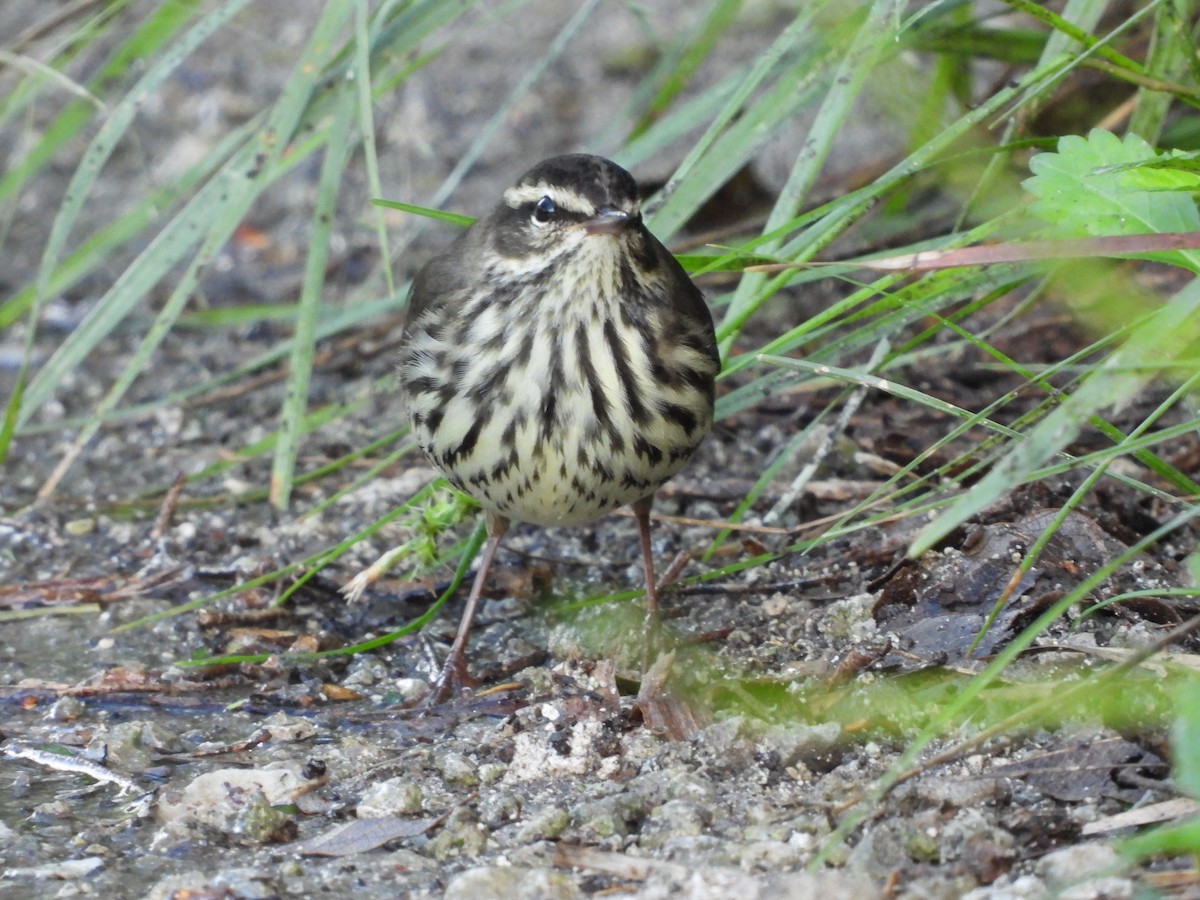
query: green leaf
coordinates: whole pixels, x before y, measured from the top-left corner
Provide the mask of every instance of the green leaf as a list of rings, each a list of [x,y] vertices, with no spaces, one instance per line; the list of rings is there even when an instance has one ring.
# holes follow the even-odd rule
[[[1176,696],[1176,717],[1173,723],[1171,737],[1173,749],[1173,779],[1180,792],[1196,799],[1200,799],[1200,685],[1193,681],[1181,687]]]
[[[1121,854],[1138,859],[1154,856],[1192,854],[1200,852],[1200,818],[1193,818],[1176,825],[1170,825],[1155,829],[1120,842],[1116,848]]]
[[[1066,136],[1061,139],[1056,152],[1039,154],[1029,162],[1034,175],[1024,182],[1025,189],[1036,198],[1031,206],[1032,213],[1054,228],[1053,237],[1067,237],[1200,231],[1200,215],[1192,199],[1184,194],[1147,190],[1144,179],[1132,175],[1124,166],[1154,159],[1156,155],[1152,147],[1140,137],[1131,134],[1122,139],[1111,133],[1096,129],[1086,137]],[[1172,251],[1146,256],[1200,272],[1200,255],[1193,251]]]
[[[1200,173],[1184,171],[1179,169],[1142,167],[1129,171],[1124,178],[1126,185],[1132,189],[1148,191],[1193,191],[1200,188]]]

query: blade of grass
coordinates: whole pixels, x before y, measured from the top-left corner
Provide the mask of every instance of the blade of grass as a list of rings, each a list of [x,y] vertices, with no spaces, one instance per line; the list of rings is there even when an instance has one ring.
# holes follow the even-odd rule
[[[0,49],[0,67],[7,65],[25,72],[38,80],[57,87],[62,90],[93,106],[97,112],[102,114],[108,111],[105,103],[85,86],[78,83],[52,67],[36,59]]]
[[[754,63],[736,86],[731,86],[728,95],[699,138],[695,141],[658,197],[653,200],[647,212],[648,225],[667,238],[675,231],[669,220],[661,218],[661,205],[691,174],[696,165],[722,133],[741,112],[754,92],[780,64],[787,54],[794,52],[803,42],[814,19],[826,4],[823,0],[806,5]],[[632,141],[619,156],[634,165],[652,148],[639,149],[637,141]],[[697,112],[707,117],[707,110],[713,101],[709,96],[704,96],[705,103],[698,105]],[[676,214],[677,227],[684,220],[682,212]],[[684,207],[688,216],[695,210]]]
[[[87,237],[61,261],[50,277],[47,289],[49,296],[60,296],[111,261],[112,255],[162,217],[165,210],[174,208],[185,198],[189,197],[225,163],[236,148],[254,128],[245,126],[230,133],[196,164],[155,189],[131,209],[119,214],[99,231]],[[10,326],[29,310],[37,295],[38,285],[31,282],[0,304],[0,331]]]
[[[667,239],[677,231],[702,203],[710,197],[752,158],[766,143],[780,126],[813,101],[822,77],[831,61],[839,55],[850,23],[843,19],[822,36],[824,44],[798,47],[800,58],[781,61],[776,79],[750,106],[744,107],[703,153],[697,154],[690,170],[675,176],[673,187],[650,218],[649,224],[660,238]]]
[[[424,206],[399,201],[379,199],[375,199],[371,202],[377,206],[397,210],[463,227],[467,227],[475,221],[474,217],[436,209]]]
[[[457,566],[451,580],[428,610],[402,627],[370,639],[334,649],[305,654],[287,655],[287,659],[299,662],[311,661],[332,656],[351,655],[379,648],[418,631],[435,619],[441,609],[462,583],[486,538],[485,523],[481,517],[464,546]],[[236,664],[262,662],[274,654],[252,654],[237,656],[202,657],[177,662],[185,666]],[[329,559],[315,556],[306,578],[317,572]],[[248,583],[237,588],[243,590],[249,587]],[[301,580],[293,589],[300,586]],[[215,600],[216,596],[207,599]]]
[[[549,68],[571,45],[575,37],[598,7],[600,0],[584,0],[574,14],[532,65],[530,65],[518,83],[483,126],[475,139],[460,158],[452,170],[427,204],[431,207],[441,206],[458,187],[462,179],[493,139],[519,100],[526,95]]]
[[[226,165],[151,242],[46,363],[30,385],[28,395],[40,401],[113,329],[164,274],[185,258],[203,228],[208,227],[200,249],[194,254],[148,334],[98,408],[93,412],[39,492],[39,497],[49,496],[117,402],[151,358],[154,349],[168,333],[198,283],[202,270],[234,231],[255,195],[252,191],[238,191],[229,185],[241,186],[243,179],[254,178],[235,165]],[[248,167],[255,155],[252,147],[244,147],[238,158]],[[303,156],[282,162],[284,166],[296,165]]]
[[[199,0],[180,0],[176,2],[159,4],[128,38],[119,44],[99,70],[86,84],[86,88],[92,95],[103,96],[108,86],[136,68],[134,63],[156,58],[171,39],[203,5]],[[75,100],[67,106],[44,131],[37,143],[24,154],[19,162],[0,176],[0,203],[5,202],[49,162],[58,151],[80,131],[93,116],[94,110],[90,103]],[[28,91],[6,107],[6,115],[14,114],[21,107],[17,101],[31,102],[37,91]],[[110,22],[110,11],[102,13],[87,29],[94,32]],[[84,39],[83,46],[93,46],[97,41]],[[114,10],[127,4],[114,4]],[[221,14],[220,8],[209,15]]]
[[[370,54],[369,0],[356,0],[355,6],[353,60],[350,73],[357,87],[358,130],[361,135],[368,188],[372,196],[382,196],[383,192],[376,149],[376,135],[373,112]],[[390,245],[385,217],[380,209],[374,209],[375,232],[381,255],[381,262],[388,294],[395,294],[395,289]]]
[[[1150,49],[1146,69],[1164,81],[1181,81],[1194,80],[1195,51],[1188,23],[1193,22],[1196,12],[1196,0],[1166,0],[1156,10]],[[1151,143],[1157,143],[1174,97],[1170,92],[1143,87],[1138,90],[1137,102],[1129,124],[1130,131],[1141,136]]]
[[[309,243],[293,342],[286,396],[280,416],[280,427],[270,479],[270,501],[276,508],[285,509],[289,505],[300,438],[300,424],[307,406],[321,295],[324,287],[329,245],[336,208],[338,191],[346,166],[357,143],[354,122],[357,117],[357,95],[351,82],[343,82],[341,100],[338,104],[325,151],[310,228]]]
[[[1159,541],[1200,516],[1200,508],[1189,506],[1166,523],[1145,536],[1124,552],[1099,567],[1077,586],[1048,608],[998,653],[985,669],[944,704],[932,722],[913,738],[885,775],[878,779],[865,796],[842,820],[827,838],[808,867],[814,872],[827,861],[828,857],[878,806],[882,799],[936,738],[947,733],[953,723],[963,716],[987,686],[993,683],[1006,668],[1031,645],[1034,640],[1073,605],[1080,602],[1121,567]]]
[[[328,128],[326,123],[304,134],[302,142],[291,142],[305,116],[321,124],[324,109],[329,105],[327,95],[318,90],[326,60],[312,55],[312,41],[264,124],[224,166],[219,177],[210,182],[152,240],[149,247],[122,274],[81,325],[62,344],[25,391],[26,401],[15,418],[17,428],[25,427],[33,411],[47,398],[68,371],[72,370],[169,270],[182,262],[190,246],[202,236],[220,230],[230,234],[259,193],[321,146]],[[412,28],[396,30],[394,21],[385,32],[392,44],[380,43],[380,50],[393,49],[402,57],[452,13],[457,16],[466,6],[428,1],[396,11],[396,21],[408,22]],[[347,11],[336,3],[326,9],[313,37],[338,56],[331,34],[337,33]]]
[[[202,608],[206,605],[251,589],[274,583],[298,571],[318,572],[322,566],[335,559],[359,542],[375,534],[389,523],[406,514],[414,507],[430,496],[437,487],[436,483],[431,483],[394,509],[336,545],[313,554],[303,559],[237,584],[211,595],[197,598],[171,608],[124,623],[112,629],[112,633],[121,633]]]
[[[158,89],[184,60],[246,4],[249,0],[228,0],[185,33],[182,38],[164,52],[112,112],[90,144],[72,178],[55,218],[38,268],[35,298],[30,311],[30,325],[27,330],[23,358],[16,384],[22,388],[27,381],[40,312],[48,297],[53,274],[57,269],[69,235],[100,170],[127,130],[140,106],[148,94]],[[34,398],[27,398],[22,390],[16,391],[10,399],[4,420],[16,430],[43,399],[35,389],[44,374],[45,370],[29,385]],[[7,426],[0,436],[0,463],[6,458],[12,433]]]
[[[659,117],[665,112],[675,98],[681,93],[697,70],[712,51],[719,38],[733,23],[742,4],[742,0],[715,0],[707,14],[691,32],[676,43],[680,52],[671,55],[662,68],[665,76],[629,135],[631,139],[643,133]]]
[[[1129,338],[1056,409],[1024,435],[1022,440],[982,479],[971,487],[958,501],[918,534],[909,550],[910,557],[916,557],[938,543],[946,534],[1026,480],[1048,457],[1064,448],[1100,409],[1123,406],[1159,374],[1155,362],[1177,358],[1193,341],[1200,340],[1200,279],[1191,283],[1135,326]]]
[[[975,108],[970,110],[936,136],[879,177],[867,188],[833,202],[825,215],[780,248],[779,256],[799,262],[811,260],[890,189],[931,165],[957,142],[1022,94],[1052,79],[1064,64],[1059,62],[1032,71],[1018,84],[1002,88]],[[718,328],[718,338],[724,347],[731,345],[754,312],[790,281],[782,275],[767,281],[761,289],[747,296],[741,305],[730,303]]]
[[[896,45],[898,36],[888,25],[899,14],[900,6],[895,0],[875,0],[834,72],[827,92],[808,134],[795,159],[792,170],[770,213],[764,231],[773,231],[795,217],[825,162],[838,132],[866,79],[870,75],[889,44]],[[730,302],[730,310],[746,307],[766,281],[766,276],[748,273],[742,277]],[[779,249],[779,242],[771,242],[761,248],[764,253],[773,254]],[[721,345],[726,354],[732,344],[732,334]]]

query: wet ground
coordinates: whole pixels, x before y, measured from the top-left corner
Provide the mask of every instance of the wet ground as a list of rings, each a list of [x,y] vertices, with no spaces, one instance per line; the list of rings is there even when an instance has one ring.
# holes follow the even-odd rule
[[[1066,688],[1107,660],[1131,659],[1196,612],[1153,593],[1186,583],[1179,565],[1196,544],[1186,530],[1161,541],[1090,594],[1089,601],[1144,590],[1143,600],[1095,609],[1083,601],[1061,616],[843,840],[831,838],[852,807],[995,652],[1091,573],[1162,523],[1167,512],[1144,493],[1110,478],[1074,513],[977,648],[972,641],[1013,577],[1013,563],[1045,529],[1081,477],[1070,473],[1026,487],[915,562],[904,553],[920,522],[898,517],[810,548],[804,542],[950,428],[949,420],[885,394],[867,393],[814,480],[771,526],[761,525],[806,457],[804,449],[751,508],[750,529],[713,539],[782,446],[837,397],[838,387],[804,383],[720,422],[690,467],[660,493],[654,543],[661,568],[684,552],[680,584],[665,594],[667,652],[642,676],[644,620],[637,602],[599,600],[640,584],[635,525],[623,516],[580,529],[513,529],[472,639],[477,691],[431,709],[415,708],[454,633],[462,592],[428,630],[354,656],[302,657],[391,632],[427,611],[449,570],[409,579],[402,566],[351,604],[338,589],[385,549],[412,537],[404,520],[384,527],[276,605],[287,578],[127,632],[113,630],[321,552],[407,500],[431,475],[414,453],[312,514],[382,454],[345,473],[303,484],[285,515],[250,493],[238,505],[223,499],[266,484],[270,460],[230,461],[230,453],[265,435],[284,393],[279,371],[105,427],[50,500],[34,500],[73,432],[66,424],[92,407],[139,341],[140,319],[87,360],[6,462],[0,487],[0,608],[16,613],[0,631],[0,896],[335,896],[568,897],[617,892],[642,897],[1038,896],[1083,881],[1080,896],[1125,896],[1136,882],[1118,869],[1108,836],[1125,833],[1115,815],[1176,797],[1168,779],[1162,667],[1134,666],[1108,688],[1109,703],[1073,699]],[[513,83],[512,42],[550,40],[571,12],[561,3],[535,2],[533,18],[478,27],[380,110],[388,196],[419,201],[430,194]],[[147,177],[276,90],[305,28],[294,4],[261,3],[218,51],[201,56],[145,111],[138,149],[117,157],[102,191],[118,199],[123,178]],[[532,96],[521,104],[449,208],[477,212],[527,163],[601,132],[607,108],[636,84],[616,62],[642,39],[637,17],[612,3]],[[400,426],[403,411],[390,385],[400,305],[363,329],[323,347],[313,374],[313,403],[361,398],[359,408],[306,443],[302,466],[309,471]],[[228,249],[203,285],[207,303],[294,298],[314,172],[287,181],[253,220],[255,238]],[[150,401],[258,355],[283,329],[270,323],[226,330],[181,329],[168,338],[133,398]],[[1018,296],[989,306],[993,344],[1031,365],[1065,358],[1089,337],[1052,305],[1004,323]],[[971,351],[955,351],[908,375],[922,390],[972,410],[1018,385]],[[347,184],[333,259],[345,296],[378,281],[358,183]],[[8,283],[27,279],[49,222],[25,214],[10,233]],[[43,359],[105,286],[101,277],[56,304],[38,342]],[[745,345],[830,303],[834,287],[787,294]],[[765,6],[759,19],[731,34],[719,66],[752,54],[777,20]],[[892,149],[852,138],[839,170],[820,189],[835,192],[846,169]],[[71,169],[65,165],[38,182],[27,209],[51,208]],[[190,485],[162,512],[172,480],[228,460],[222,473]],[[1193,472],[1200,447],[1193,436],[1162,451],[1178,469]],[[400,263],[404,279],[443,235],[431,234]],[[188,659],[257,654],[261,662],[187,665]],[[1160,398],[1149,395],[1114,422],[1136,422]],[[757,193],[773,186],[769,157],[756,169]],[[1018,726],[985,729],[1029,708],[1041,711]],[[21,345],[18,330],[0,336],[4,360]],[[1172,873],[1138,871],[1138,883],[1167,884]],[[13,368],[0,368],[0,395],[12,388]],[[663,6],[659,28],[683,27]],[[1120,474],[1154,482],[1132,462]],[[730,567],[711,582],[692,577]]]

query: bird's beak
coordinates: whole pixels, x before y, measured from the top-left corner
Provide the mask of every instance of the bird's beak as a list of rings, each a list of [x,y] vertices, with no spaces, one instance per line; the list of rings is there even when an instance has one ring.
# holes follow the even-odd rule
[[[620,233],[630,226],[636,220],[626,212],[615,208],[601,207],[595,216],[582,222],[581,226],[589,235],[604,234],[610,235]]]

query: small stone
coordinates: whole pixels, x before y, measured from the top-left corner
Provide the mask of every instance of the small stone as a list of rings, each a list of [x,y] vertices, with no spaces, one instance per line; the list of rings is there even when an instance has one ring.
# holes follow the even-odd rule
[[[430,692],[430,685],[427,681],[416,678],[402,678],[392,681],[391,686],[403,705],[421,699]]]
[[[1120,860],[1113,848],[1104,844],[1090,843],[1063,848],[1048,854],[1039,861],[1034,872],[1047,883],[1054,895],[1069,900],[1099,900],[1104,897],[1116,900],[1133,896],[1133,883],[1129,879],[1117,877],[1113,873],[1120,869]]]
[[[87,858],[69,859],[26,867],[9,867],[2,870],[4,882],[27,879],[36,883],[44,883],[48,881],[59,881],[74,883],[95,874],[104,867],[104,860],[98,857],[85,857]],[[56,896],[70,896],[61,890]],[[32,893],[25,896],[33,896]]]
[[[289,815],[280,808],[272,805],[262,790],[255,790],[240,798],[235,816],[229,829],[230,834],[238,835],[253,843],[276,843],[290,840],[294,837],[295,827]]]
[[[64,697],[55,701],[46,712],[45,717],[48,721],[64,722],[73,721],[81,716],[85,709],[84,704],[76,698],[70,697]]]
[[[354,658],[346,676],[340,680],[343,687],[364,691],[387,678],[389,669],[387,663],[378,657],[368,654],[362,654]]]
[[[506,773],[508,769],[507,765],[500,763],[484,763],[479,766],[476,773],[478,777],[478,781],[483,784],[491,784],[501,779]]]
[[[636,894],[637,900],[667,900],[678,897],[686,897],[690,900],[725,900],[736,897],[740,900],[795,900],[818,897],[822,900],[859,900],[882,895],[880,886],[863,877],[840,872],[794,873],[762,877],[730,867],[683,867],[675,865],[665,868],[655,868],[642,889]]]
[[[861,640],[872,637],[877,633],[877,627],[873,613],[876,600],[874,594],[864,593],[834,602],[826,607],[817,622],[818,630],[827,637],[840,639]]]
[[[451,815],[447,822],[427,846],[430,854],[436,859],[443,860],[456,856],[471,858],[479,857],[485,850],[488,842],[488,830],[467,807],[459,807]]]
[[[653,849],[661,846],[667,841],[684,837],[692,837],[704,834],[712,820],[712,811],[710,806],[690,803],[683,800],[670,800],[653,810],[641,827],[639,841],[640,846],[647,849]]]
[[[52,800],[35,806],[28,820],[35,824],[47,824],[56,823],[62,820],[69,820],[73,818],[73,811],[71,805],[62,800]]]
[[[512,794],[502,789],[480,793],[475,805],[480,820],[492,831],[514,824],[521,816],[521,802]]]
[[[599,719],[585,719],[572,725],[569,731],[560,732],[566,739],[556,745],[546,731],[529,731],[516,735],[513,741],[514,751],[513,758],[505,775],[504,781],[528,781],[541,779],[568,778],[596,771],[600,761],[597,748],[601,743],[603,724]]]
[[[302,717],[289,715],[283,712],[276,712],[262,721],[262,728],[270,733],[271,740],[277,742],[298,742],[310,740],[318,734],[318,729],[310,720]]]
[[[566,809],[556,806],[546,806],[539,810],[519,825],[516,838],[516,843],[521,844],[531,843],[538,840],[554,840],[560,837],[570,824],[570,815]]]
[[[841,754],[837,749],[837,742],[841,736],[841,726],[833,721],[814,725],[796,725],[776,726],[766,729],[760,741],[763,750],[773,750],[778,754],[780,765],[785,768],[794,766],[800,761],[808,768],[827,769],[829,760]]]
[[[509,867],[479,867],[466,870],[451,879],[444,893],[445,900],[571,900],[581,895],[571,878],[562,872],[549,869],[536,869]]]
[[[734,861],[742,869],[750,871],[780,871],[801,868],[807,860],[807,854],[799,848],[786,841],[752,841],[729,848]]]
[[[264,900],[285,895],[280,885],[273,878],[254,868],[234,868],[223,870],[219,874],[209,875],[199,871],[190,871],[173,874],[159,880],[145,896],[145,900],[172,900],[177,897],[192,896],[234,896],[248,900]]]
[[[866,830],[858,844],[850,851],[846,866],[849,871],[861,872],[875,878],[886,879],[890,873],[902,869],[912,862],[911,850],[915,842],[919,843],[919,827],[911,821],[884,820]]]
[[[446,782],[451,785],[461,787],[472,787],[478,784],[479,780],[475,764],[462,753],[454,752],[449,752],[437,756],[436,761],[437,768]]]
[[[298,763],[255,769],[228,768],[201,774],[180,790],[169,790],[160,795],[156,810],[159,819],[166,827],[155,837],[156,842],[192,838],[191,831],[195,829],[209,829],[228,834],[235,833],[256,841],[288,839],[289,816],[273,808],[289,806],[324,781],[323,777],[305,778]]]
[[[1006,798],[1010,793],[1001,778],[971,777],[948,778],[943,775],[936,774],[919,780],[916,785],[914,793],[923,805],[932,806],[943,809],[963,809],[993,805],[999,800]]]
[[[396,778],[373,784],[364,790],[356,809],[356,816],[361,819],[411,815],[419,813],[423,810],[423,793],[419,785],[406,779]]]
[[[116,723],[108,731],[97,736],[89,745],[89,750],[104,752],[105,765],[121,772],[137,773],[147,771],[154,763],[153,755],[145,745],[144,734],[144,723],[136,721]]]
[[[629,793],[622,793],[616,795],[578,804],[570,809],[570,817],[573,825],[581,831],[600,838],[629,835],[632,825],[644,819],[648,811],[648,805],[644,797]]]

